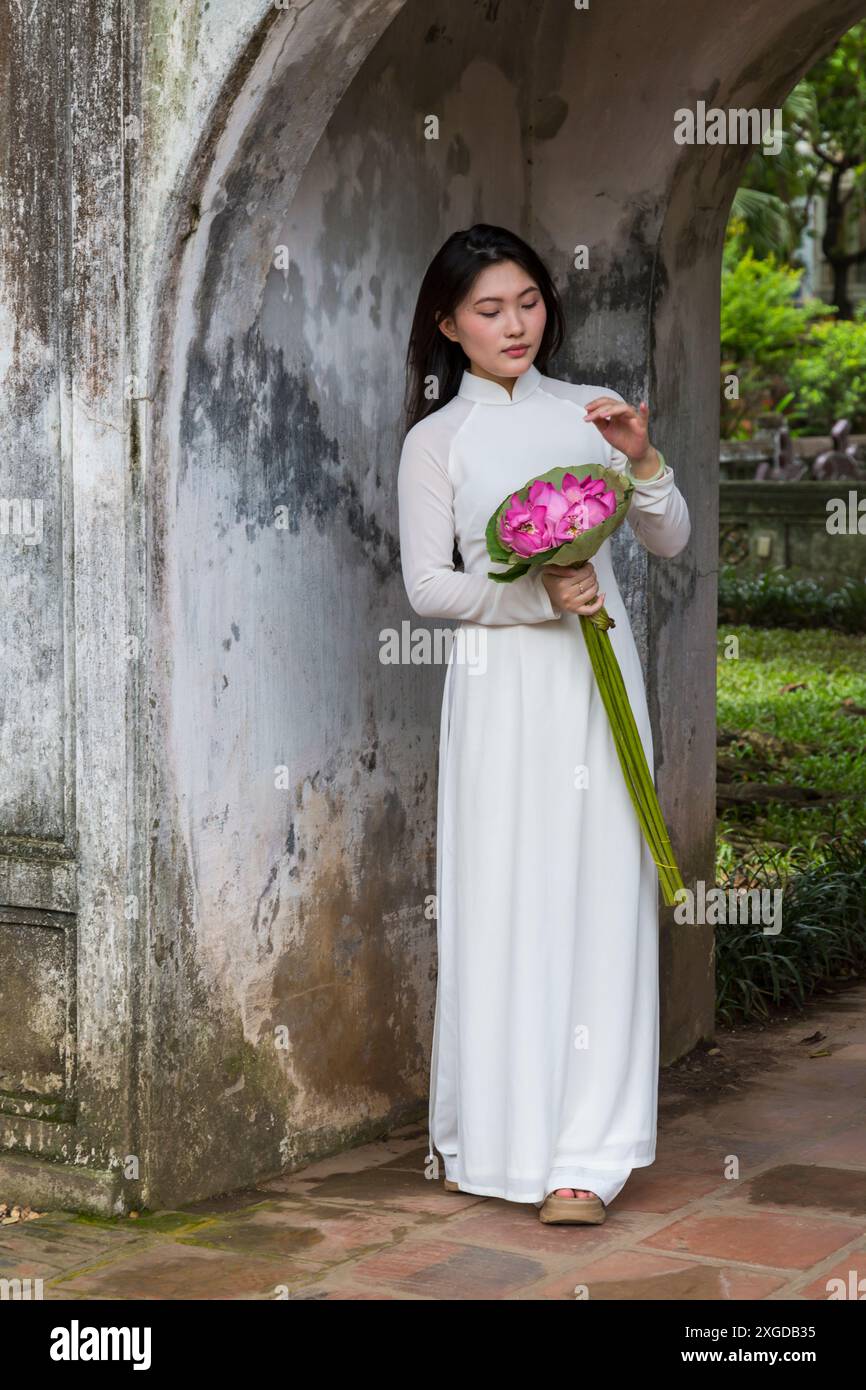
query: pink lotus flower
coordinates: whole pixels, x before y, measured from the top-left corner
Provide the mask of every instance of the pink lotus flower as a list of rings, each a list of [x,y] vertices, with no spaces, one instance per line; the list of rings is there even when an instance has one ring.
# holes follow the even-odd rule
[[[581,481],[571,474],[565,474],[561,491],[548,481],[539,479],[531,483],[525,503],[516,493],[512,495],[510,507],[501,515],[500,533],[503,543],[522,557],[530,557],[544,550],[556,548],[604,521],[617,510],[616,494],[606,487],[604,481],[588,476]]]
[[[615,493],[607,487],[602,479],[593,479],[590,475],[579,481],[573,474],[565,474],[562,481],[562,492],[570,503],[584,503],[587,509],[588,528],[600,524],[616,511],[617,501]]]
[[[547,509],[543,503],[538,503],[532,495],[533,489],[541,486],[536,483],[530,490],[526,503],[515,493],[511,498],[512,505],[503,513],[500,529],[502,541],[517,554],[525,557],[534,555],[540,551],[548,548],[554,543],[548,538]]]

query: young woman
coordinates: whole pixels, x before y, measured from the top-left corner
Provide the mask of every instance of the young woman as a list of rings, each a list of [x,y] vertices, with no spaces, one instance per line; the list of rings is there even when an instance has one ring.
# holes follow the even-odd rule
[[[690,534],[689,512],[672,473],[649,441],[647,405],[636,410],[611,388],[573,384],[544,374],[563,337],[562,305],[547,269],[532,248],[503,228],[480,224],[450,236],[430,263],[421,285],[409,343],[407,426],[398,472],[401,565],[410,605],[424,618],[456,620],[484,643],[484,667],[458,661],[456,642],[446,672],[440,730],[436,865],[438,980],[430,1082],[430,1146],[443,1156],[447,1188],[537,1205],[543,1221],[599,1222],[632,1171],[655,1160],[658,1050],[658,876],[628,793],[578,618],[604,606],[617,623],[610,633],[651,771],[653,751],[642,669],[606,540],[590,564],[535,570],[507,585],[492,581],[484,528],[503,498],[552,467],[594,462],[630,473],[636,486],[627,520],[646,549],[665,558],[681,552]]]

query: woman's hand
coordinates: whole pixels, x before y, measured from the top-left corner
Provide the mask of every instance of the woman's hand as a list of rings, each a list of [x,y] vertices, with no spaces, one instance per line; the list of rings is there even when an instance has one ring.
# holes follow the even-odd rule
[[[582,567],[550,565],[542,566],[542,581],[554,606],[564,611],[590,616],[599,611],[604,604],[605,593],[598,594],[598,585],[595,569],[591,562],[586,562]]]
[[[620,451],[632,462],[639,463],[651,448],[648,437],[648,404],[641,401],[639,411],[627,403],[605,396],[599,396],[590,401],[586,407],[585,421],[593,423],[611,446]]]

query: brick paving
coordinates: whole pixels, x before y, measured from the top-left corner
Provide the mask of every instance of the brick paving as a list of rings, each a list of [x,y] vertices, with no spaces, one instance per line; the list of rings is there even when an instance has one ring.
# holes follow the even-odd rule
[[[64,1300],[443,1300],[827,1300],[830,1278],[853,1288],[866,1277],[866,985],[859,985],[767,1029],[719,1035],[718,1051],[700,1056],[701,1086],[692,1085],[689,1063],[662,1072],[657,1162],[634,1173],[599,1227],[542,1226],[534,1206],[446,1191],[424,1176],[426,1130],[421,1123],[402,1127],[381,1140],[227,1196],[133,1219],[106,1220],[55,1211],[23,1224],[0,1226],[0,1277],[42,1277],[45,1299]]]

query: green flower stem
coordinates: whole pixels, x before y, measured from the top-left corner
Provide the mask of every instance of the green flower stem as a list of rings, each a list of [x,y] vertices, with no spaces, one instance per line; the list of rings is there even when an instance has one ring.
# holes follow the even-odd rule
[[[606,673],[599,686],[604,698],[605,691],[610,697],[609,709],[614,737],[631,796],[658,868],[666,902],[675,902],[673,895],[682,884],[642,746],[615,656],[605,636],[601,635],[598,645],[601,669]]]
[[[656,864],[666,900],[682,885],[664,823],[644,751],[621,678],[620,668],[604,634],[598,644],[602,677],[598,684],[603,696],[609,695],[609,715],[612,720],[613,735],[633,803]]]
[[[618,662],[605,632],[598,637],[597,645],[606,673],[619,727],[629,753],[633,776],[636,786],[640,787],[646,776],[651,781],[651,777]],[[654,789],[653,794],[644,808],[648,818],[654,829],[663,839],[666,835],[666,829]]]
[[[635,811],[659,872],[659,879],[666,905],[671,906],[677,901],[675,893],[684,886],[674,855],[618,662],[606,629],[612,622],[603,609],[591,618],[581,614],[581,624],[599,690],[610,721],[616,750]]]

